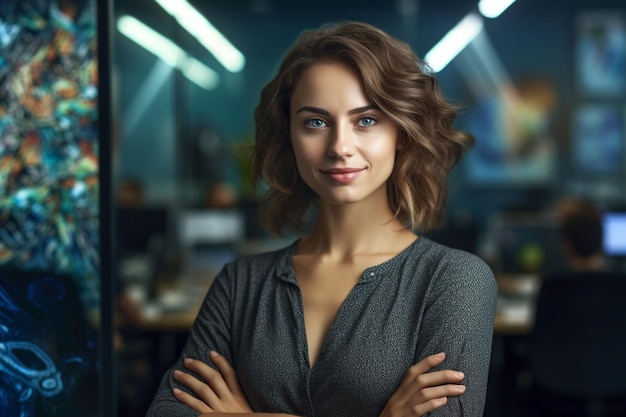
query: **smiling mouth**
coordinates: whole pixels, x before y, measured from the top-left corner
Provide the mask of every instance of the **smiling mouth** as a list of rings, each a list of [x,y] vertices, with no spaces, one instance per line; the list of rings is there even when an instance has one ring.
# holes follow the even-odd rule
[[[322,173],[327,174],[347,174],[359,172],[364,170],[364,168],[337,168],[335,169],[328,169],[320,170]]]
[[[346,184],[351,182],[359,176],[366,169],[362,168],[334,168],[332,169],[326,169],[319,171],[326,175],[336,183]]]

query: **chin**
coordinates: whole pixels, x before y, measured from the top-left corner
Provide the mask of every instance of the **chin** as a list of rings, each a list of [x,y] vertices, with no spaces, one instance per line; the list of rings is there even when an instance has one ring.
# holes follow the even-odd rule
[[[364,196],[362,195],[357,195],[353,193],[346,193],[342,195],[335,194],[331,195],[318,194],[320,202],[326,203],[330,205],[349,205],[359,203],[364,201],[368,199],[371,195]]]

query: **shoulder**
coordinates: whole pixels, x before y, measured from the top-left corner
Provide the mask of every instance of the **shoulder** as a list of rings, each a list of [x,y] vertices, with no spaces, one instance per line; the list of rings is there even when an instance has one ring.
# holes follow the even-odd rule
[[[447,289],[455,288],[465,291],[476,291],[486,293],[495,296],[497,292],[497,288],[494,275],[492,270],[486,262],[478,256],[463,250],[455,249],[435,242],[427,238],[422,237],[425,248],[422,262],[426,264],[432,275],[432,280],[431,284],[436,287],[443,287]]]
[[[284,270],[289,264],[295,243],[291,243],[286,246],[275,250],[251,254],[243,255],[225,265],[223,270],[229,275],[239,277],[265,277],[274,270]]]
[[[235,299],[250,297],[257,292],[268,285],[274,285],[279,281],[271,277],[289,276],[289,271],[288,267],[293,244],[282,248],[275,250],[253,254],[242,255],[231,261],[225,264],[212,282],[209,291],[212,295],[219,294],[219,297]]]
[[[493,272],[486,262],[476,255],[466,251],[449,247],[438,243],[425,237],[421,237],[422,243],[422,250],[423,256],[413,259],[418,259],[439,274],[445,273],[454,275],[459,274],[463,275],[470,274],[476,274],[488,279],[493,278]]]

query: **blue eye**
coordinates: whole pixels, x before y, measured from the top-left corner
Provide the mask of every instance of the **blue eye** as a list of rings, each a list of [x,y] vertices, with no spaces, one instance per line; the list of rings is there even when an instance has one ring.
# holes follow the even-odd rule
[[[358,125],[364,127],[368,127],[373,125],[376,124],[377,121],[373,118],[368,116],[364,117],[363,117],[358,121]]]
[[[327,126],[325,121],[321,119],[317,118],[308,119],[305,123],[306,126],[311,128],[316,129],[322,128]]]

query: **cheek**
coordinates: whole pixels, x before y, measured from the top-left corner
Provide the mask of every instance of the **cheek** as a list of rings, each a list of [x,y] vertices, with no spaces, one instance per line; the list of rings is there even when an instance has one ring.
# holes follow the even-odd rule
[[[311,166],[317,164],[321,155],[324,151],[322,146],[320,146],[320,142],[315,140],[305,140],[303,141],[297,140],[292,142],[292,146],[298,165],[307,166]]]
[[[369,147],[368,152],[371,158],[378,160],[379,164],[384,163],[393,164],[395,160],[397,151],[395,142],[381,142]]]
[[[297,170],[301,178],[306,182],[307,174],[310,170],[309,168],[311,165],[310,158],[306,149],[299,144],[292,141],[292,147],[294,154],[296,165]]]

